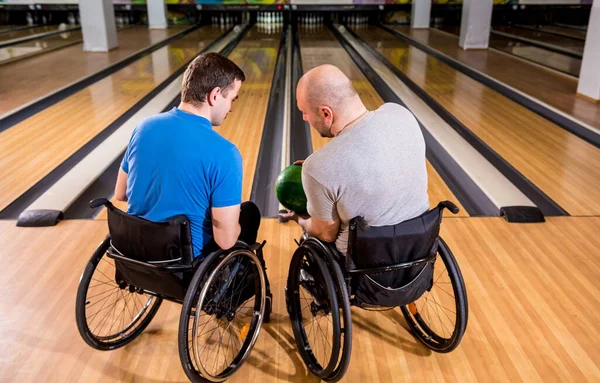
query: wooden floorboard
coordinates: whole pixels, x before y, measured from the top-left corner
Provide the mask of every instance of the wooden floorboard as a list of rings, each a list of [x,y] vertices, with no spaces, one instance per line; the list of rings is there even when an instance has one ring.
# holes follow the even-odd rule
[[[407,27],[393,27],[397,30],[424,44],[428,45],[444,54],[461,62],[537,99],[596,128],[600,128],[600,104],[591,102],[576,96],[578,80],[539,66],[492,50],[464,50],[458,47],[458,37],[449,35],[433,29],[425,30],[426,29],[412,30]],[[538,61],[543,61],[545,56]],[[507,68],[514,68],[508,71]]]
[[[569,38],[531,30],[509,26],[497,26],[492,29],[505,33],[547,44],[548,44],[578,52],[583,55],[584,45],[584,41]]]
[[[587,32],[558,26],[552,25],[544,25],[538,28],[542,31],[545,31],[563,34],[564,35],[573,37],[581,39],[586,39]]]
[[[8,47],[0,48],[0,65],[6,64],[13,61],[19,60],[36,55],[47,53],[55,50],[79,43],[83,38],[82,33],[79,29],[78,31],[67,32],[57,35],[53,35],[45,38],[29,41],[19,44],[13,45]]]
[[[557,52],[553,52],[549,50],[507,37],[496,34],[490,34],[489,41],[489,47],[497,54],[504,53],[515,56],[513,59],[517,58],[535,63],[547,68],[559,71],[574,77],[578,77],[580,72],[582,60],[578,58],[573,57]],[[441,26],[437,28],[432,28],[426,31],[432,31],[431,35],[431,39],[436,39],[438,34],[442,32],[448,33],[458,37],[460,33],[460,27],[454,26]],[[451,51],[453,48],[457,48],[452,41],[450,46],[443,47]],[[470,52],[486,52],[489,50],[467,50]],[[458,44],[458,40],[456,40],[456,45]]]
[[[353,308],[353,351],[351,365],[344,382],[376,382],[435,381],[462,382],[500,381],[523,382],[596,381],[600,380],[600,266],[597,250],[600,246],[600,217],[561,217],[539,224],[508,224],[501,218],[449,218],[444,220],[441,233],[456,256],[466,282],[470,310],[467,331],[459,348],[448,354],[434,354],[411,337],[400,311],[370,312]],[[47,228],[17,228],[14,221],[0,221],[0,252],[3,265],[0,274],[2,324],[0,328],[0,375],[12,381],[51,381],[186,382],[178,357],[177,334],[180,305],[165,303],[146,331],[131,344],[121,349],[105,352],[92,350],[80,338],[74,320],[75,294],[79,278],[90,255],[107,232],[106,221],[72,220]],[[300,230],[294,223],[280,224],[274,218],[262,222],[258,239],[266,239],[265,257],[274,295],[273,321],[263,327],[256,346],[247,362],[229,382],[318,382],[306,370],[295,347],[283,294],[290,259]]]
[[[137,26],[124,29],[117,34],[119,41],[119,47],[107,53],[97,52],[82,52],[82,44],[76,44],[63,49],[0,66],[0,115],[10,111],[80,79],[91,75],[151,45],[158,43],[183,30],[183,26],[174,26],[165,30],[159,29],[149,29],[144,26]]]
[[[600,206],[596,203],[600,198],[600,150],[556,125],[458,71],[434,57],[376,27],[356,30],[358,34],[448,111],[503,158],[569,213],[573,215],[600,215]]]
[[[189,34],[132,63],[120,70],[1,133],[0,134],[0,151],[2,155],[0,166],[0,177],[3,181],[0,185],[0,211],[31,187],[113,122],[177,70],[183,66],[218,36],[222,33],[218,28],[204,27]]]
[[[307,71],[319,65],[330,64],[338,66],[352,81],[354,86],[366,107],[370,110],[374,110],[378,108],[384,103],[380,96],[333,35],[326,27],[322,26],[316,29],[302,29],[299,36],[300,41],[303,71]],[[469,215],[430,163],[427,160],[428,184],[428,190],[430,205],[435,207],[441,200],[451,200],[459,206],[461,217]],[[321,137],[315,130],[311,128],[311,138],[313,150],[317,150],[327,143],[330,139]],[[443,214],[452,214],[447,211]]]
[[[36,35],[44,33],[48,33],[58,31],[58,25],[47,26],[40,26],[32,28],[7,32],[0,35],[0,43],[2,43],[11,40],[30,37]],[[68,28],[72,28],[72,26],[68,26]]]

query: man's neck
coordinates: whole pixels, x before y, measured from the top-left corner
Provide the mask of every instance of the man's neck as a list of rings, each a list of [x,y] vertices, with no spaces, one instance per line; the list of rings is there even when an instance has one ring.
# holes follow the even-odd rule
[[[210,111],[209,111],[207,106],[204,102],[201,106],[195,106],[192,104],[184,102],[181,102],[178,107],[179,110],[198,116],[206,118],[209,121],[211,121],[210,115]]]
[[[334,137],[338,136],[342,131],[346,131],[354,126],[364,119],[367,110],[363,103],[353,108],[348,108],[349,113],[343,113],[345,118],[336,123],[332,128],[332,132]]]

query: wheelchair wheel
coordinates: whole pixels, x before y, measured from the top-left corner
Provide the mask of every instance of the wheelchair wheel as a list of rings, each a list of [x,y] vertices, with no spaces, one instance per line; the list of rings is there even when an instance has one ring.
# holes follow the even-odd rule
[[[79,332],[86,343],[97,350],[112,350],[123,346],[129,343],[134,339],[146,328],[153,318],[161,305],[162,299],[148,294],[134,286],[130,286],[123,282],[118,283],[115,278],[116,270],[114,260],[105,256],[110,244],[110,239],[108,236],[97,248],[86,266],[79,283],[76,299],[76,320]]]
[[[340,314],[334,281],[325,261],[307,246],[303,245],[297,249],[292,258],[289,270],[286,292],[286,298],[293,331],[298,350],[309,370],[315,375],[323,379],[327,379],[335,372],[339,362],[341,343],[341,331]]]
[[[452,351],[458,346],[466,329],[468,318],[468,305],[465,284],[457,262],[447,245],[440,236],[439,240],[438,255],[434,265],[433,286],[416,301],[406,306],[401,307],[402,313],[416,337],[428,347],[436,352],[445,353]]]
[[[352,350],[352,330],[351,309],[348,289],[340,265],[336,259],[336,254],[337,250],[333,250],[315,238],[305,239],[306,241],[303,245],[317,252],[325,255],[324,259],[331,276],[334,282],[335,291],[336,289],[340,313],[341,351],[337,364],[333,371],[328,377],[322,379],[328,382],[337,382],[344,376],[349,366]]]
[[[194,382],[221,382],[231,376],[246,360],[257,339],[265,315],[266,303],[266,277],[259,259],[251,250],[233,250],[226,255],[222,252],[211,254],[201,263],[188,288],[182,309],[179,328],[179,352],[183,367],[189,379]]]

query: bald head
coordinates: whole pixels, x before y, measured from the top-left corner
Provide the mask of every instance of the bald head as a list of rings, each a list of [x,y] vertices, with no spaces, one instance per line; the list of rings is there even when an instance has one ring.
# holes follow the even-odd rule
[[[350,79],[338,68],[332,65],[322,65],[312,69],[304,74],[298,83],[297,92],[312,110],[324,105],[336,110],[344,109],[344,106],[349,104],[354,98],[358,97]]]
[[[358,114],[363,113],[366,109],[349,78],[338,68],[332,65],[321,65],[307,72],[298,82],[296,95],[298,107],[303,114],[303,119],[319,132],[322,137],[333,137],[345,128],[347,124],[356,118]]]

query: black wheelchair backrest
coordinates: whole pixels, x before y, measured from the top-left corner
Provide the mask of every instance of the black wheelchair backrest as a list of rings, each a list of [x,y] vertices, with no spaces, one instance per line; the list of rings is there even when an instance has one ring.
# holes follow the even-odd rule
[[[350,223],[348,253],[345,259],[346,272],[355,276],[351,283],[354,304],[358,306],[403,306],[418,299],[432,285],[433,275],[433,263],[437,256],[438,241],[443,209],[447,208],[455,213],[459,211],[450,201],[444,201],[435,208],[417,217],[392,226],[370,227],[360,218],[353,219]]]
[[[420,260],[426,258],[437,251],[437,243],[442,217],[443,208],[447,208],[454,212],[458,210],[454,204],[448,201],[444,201],[434,208],[414,218],[395,225],[375,227],[367,226],[359,216],[350,221],[348,252],[349,257],[357,268],[362,269],[378,268],[398,264]]]
[[[182,215],[173,217],[167,222],[152,222],[123,212],[106,200],[102,201],[94,200],[89,205],[106,205],[108,214],[108,223],[111,240],[111,246],[122,256],[139,261],[156,264],[167,263],[171,264],[176,263],[183,265],[191,265],[193,260],[193,253],[189,221]]]

